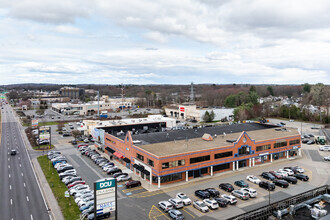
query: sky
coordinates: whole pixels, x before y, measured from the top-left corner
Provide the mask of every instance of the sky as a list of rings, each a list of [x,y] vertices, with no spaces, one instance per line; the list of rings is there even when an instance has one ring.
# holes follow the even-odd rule
[[[83,83],[100,84],[186,84],[192,82],[199,84],[203,83],[228,84],[234,83],[263,84],[286,84],[319,83],[330,84],[330,1],[325,0],[160,0],[21,0],[0,0],[0,84],[37,83],[79,84]]]

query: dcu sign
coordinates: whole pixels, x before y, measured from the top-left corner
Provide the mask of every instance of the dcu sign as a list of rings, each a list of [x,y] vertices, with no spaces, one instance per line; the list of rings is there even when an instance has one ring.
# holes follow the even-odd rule
[[[116,180],[113,178],[108,178],[104,179],[101,179],[95,182],[94,185],[94,216],[111,212],[115,212],[116,220],[117,218],[117,191]]]

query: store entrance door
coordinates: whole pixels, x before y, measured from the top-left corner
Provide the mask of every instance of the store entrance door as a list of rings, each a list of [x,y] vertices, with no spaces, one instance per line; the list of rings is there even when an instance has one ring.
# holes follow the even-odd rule
[[[238,164],[239,168],[246,167],[247,163],[246,164],[246,160],[241,160],[241,162],[240,160]]]
[[[201,171],[199,168],[198,170],[194,170],[193,173],[194,178],[202,177],[201,176]]]

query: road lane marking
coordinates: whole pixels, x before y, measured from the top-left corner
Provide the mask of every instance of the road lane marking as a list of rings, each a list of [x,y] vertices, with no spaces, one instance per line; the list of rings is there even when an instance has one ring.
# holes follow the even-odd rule
[[[20,174],[23,176],[23,173]]]
[[[8,161],[10,161],[10,158],[8,158]]]
[[[10,191],[12,189],[11,184],[9,188],[10,188]]]
[[[21,163],[19,166],[21,167]]]
[[[27,195],[26,198],[29,203],[29,199]]]
[[[23,184],[25,188],[26,186],[25,181]]]
[[[31,213],[30,218],[31,216],[31,220],[33,220],[33,217]]]
[[[188,210],[185,206],[182,210],[186,212],[188,214],[193,218],[195,218],[195,216],[191,214],[191,213],[186,210]]]
[[[10,199],[10,202],[12,206],[13,201],[12,203],[12,199]]]
[[[10,169],[10,165],[8,165],[8,169]]]
[[[17,158],[20,160],[20,157]]]
[[[9,174],[9,178],[11,178],[11,174]]]

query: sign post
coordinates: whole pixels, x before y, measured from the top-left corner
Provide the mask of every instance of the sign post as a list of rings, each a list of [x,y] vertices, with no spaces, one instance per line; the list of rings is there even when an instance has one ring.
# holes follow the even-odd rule
[[[101,179],[95,182],[94,183],[94,219],[96,219],[97,214],[101,214],[115,212],[115,219],[117,220],[117,188],[116,179],[114,178],[104,178],[106,179]]]

